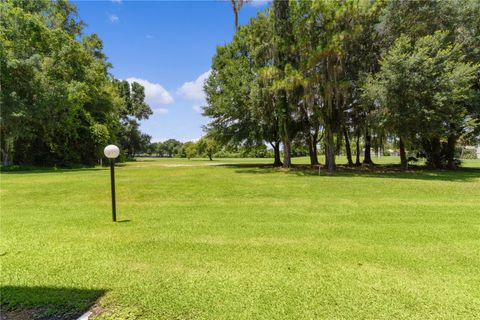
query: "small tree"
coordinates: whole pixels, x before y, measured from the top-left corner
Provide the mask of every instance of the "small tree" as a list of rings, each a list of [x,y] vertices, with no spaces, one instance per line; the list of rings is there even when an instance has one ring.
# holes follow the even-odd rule
[[[185,142],[183,146],[186,157],[190,160],[190,159],[195,157],[197,155],[198,151],[197,145],[195,142],[189,141],[187,142]]]
[[[107,145],[110,140],[110,135],[108,129],[105,125],[99,124],[98,123],[91,126],[90,129],[94,142],[95,152],[96,157],[100,160],[100,164],[102,164],[103,152],[103,148]]]
[[[198,142],[197,144],[198,148],[198,153],[199,153],[208,157],[210,161],[212,161],[213,155],[213,154],[219,150],[219,146],[215,140],[209,137],[202,137]]]

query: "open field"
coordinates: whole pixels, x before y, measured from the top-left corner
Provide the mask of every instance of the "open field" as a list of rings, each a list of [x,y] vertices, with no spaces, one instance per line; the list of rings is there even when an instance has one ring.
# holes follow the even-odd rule
[[[58,319],[69,319],[92,307],[99,319],[454,319],[478,319],[480,310],[480,160],[465,161],[465,166],[478,169],[457,171],[389,173],[344,172],[329,176],[310,171],[275,169],[254,164],[269,163],[271,159],[221,159],[216,161],[171,159],[140,159],[117,168],[117,223],[111,223],[109,172],[106,168],[13,172],[1,174],[1,203],[0,282],[3,308]],[[398,160],[385,157],[373,161],[386,163]],[[295,159],[293,163],[308,163],[308,158]]]

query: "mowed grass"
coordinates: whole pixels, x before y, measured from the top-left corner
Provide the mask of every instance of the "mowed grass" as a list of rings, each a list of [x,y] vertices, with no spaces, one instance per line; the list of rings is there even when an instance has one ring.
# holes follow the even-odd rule
[[[98,319],[478,319],[480,315],[480,171],[476,169],[459,171],[387,173],[349,172],[318,176],[316,171],[285,170],[253,165],[257,163],[269,163],[271,159],[221,159],[216,161],[167,159],[142,159],[116,168],[118,223],[111,222],[109,169],[49,170],[5,173],[1,174],[1,299],[4,310],[34,310],[40,316],[70,319],[93,306]],[[465,165],[479,168],[480,161],[471,159]],[[295,159],[295,163],[307,163],[308,159]],[[384,164],[392,159],[382,158]]]

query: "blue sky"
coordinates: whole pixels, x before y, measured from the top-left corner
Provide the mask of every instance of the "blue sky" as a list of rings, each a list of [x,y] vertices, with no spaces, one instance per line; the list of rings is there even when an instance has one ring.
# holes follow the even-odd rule
[[[139,82],[146,87],[147,101],[155,112],[149,119],[141,122],[141,130],[152,136],[152,141],[161,141],[172,138],[184,141],[198,139],[202,134],[202,126],[209,121],[200,114],[200,107],[205,103],[202,88],[203,79],[207,76],[216,47],[231,41],[234,33],[234,20],[230,2],[218,0],[206,1],[115,1],[73,1],[77,6],[80,16],[87,24],[85,33],[97,33],[104,42],[104,51],[113,65],[111,72],[116,78]],[[266,1],[255,1],[244,6],[240,13],[240,23],[244,24],[259,11],[263,11],[270,4]]]

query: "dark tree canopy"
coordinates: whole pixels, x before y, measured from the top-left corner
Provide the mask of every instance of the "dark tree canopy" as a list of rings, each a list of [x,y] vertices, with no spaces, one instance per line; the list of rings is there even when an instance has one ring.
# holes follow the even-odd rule
[[[8,1],[0,2],[1,17],[0,22],[0,50],[1,116],[0,120],[2,161],[4,165],[17,164],[51,165],[94,164],[101,158],[103,146],[108,143],[119,143],[122,149],[131,154],[141,139],[136,120],[146,119],[153,113],[145,101],[144,87],[137,83],[129,84],[125,81],[114,80],[108,73],[110,65],[104,53],[101,39],[96,34],[82,35],[84,24],[78,17],[75,6],[65,1]]]

